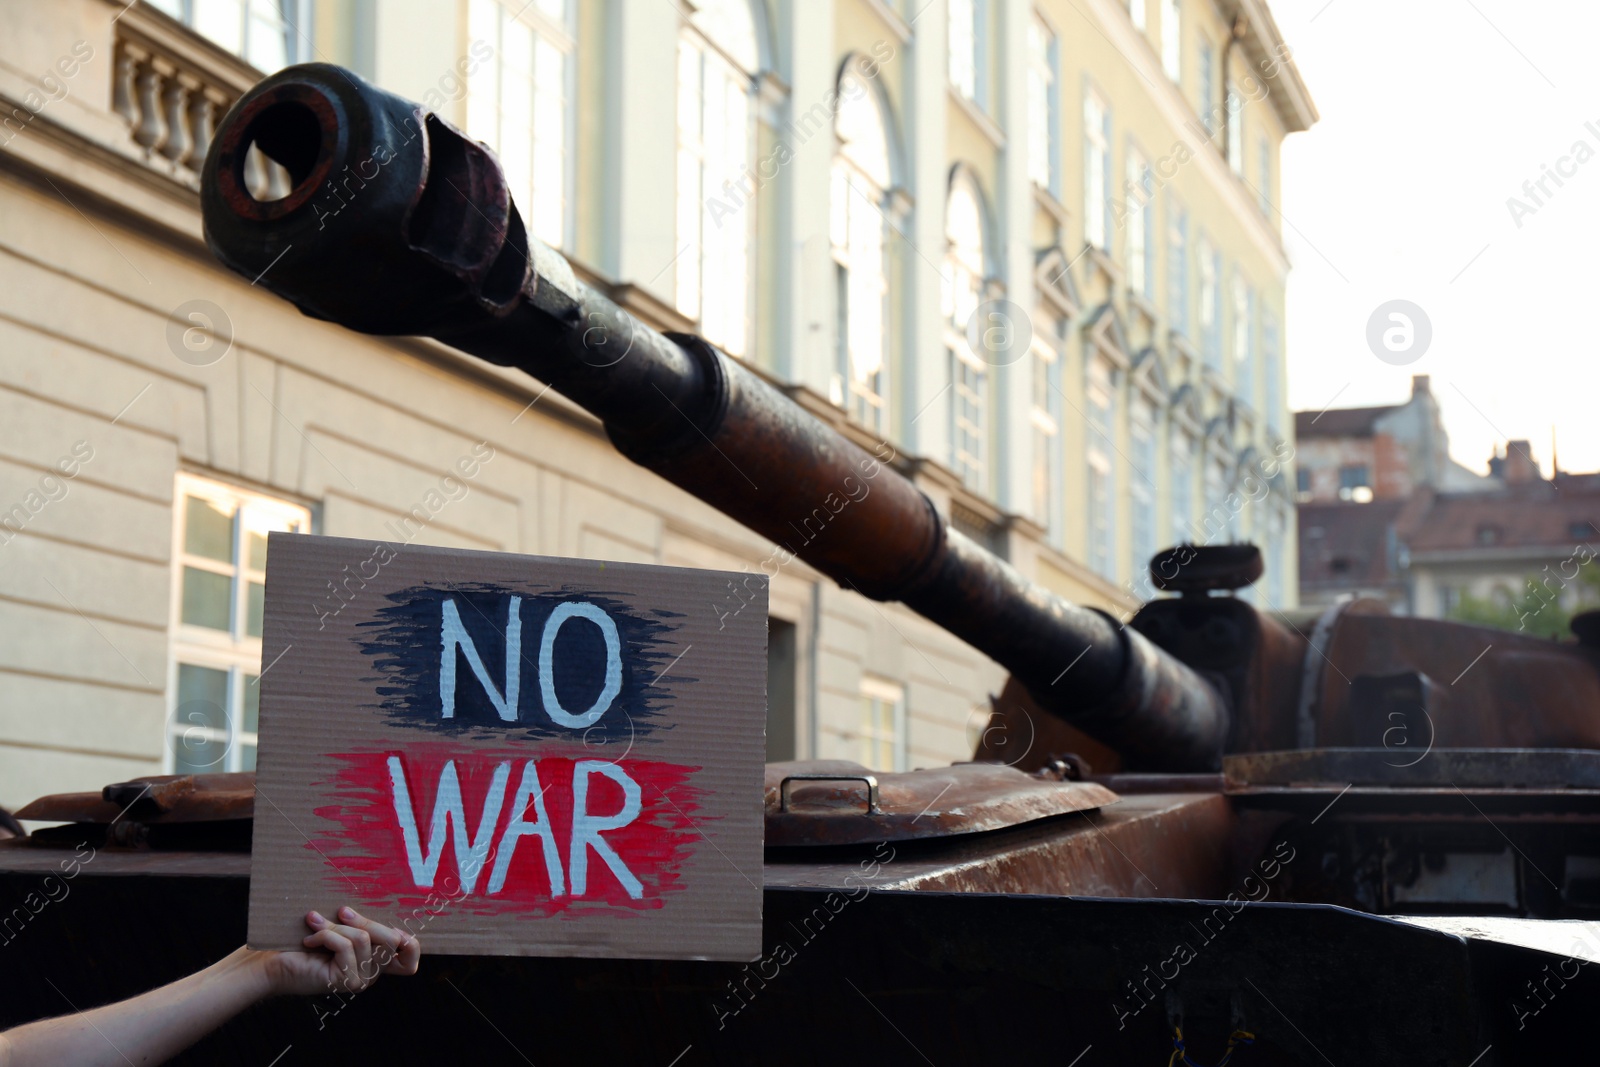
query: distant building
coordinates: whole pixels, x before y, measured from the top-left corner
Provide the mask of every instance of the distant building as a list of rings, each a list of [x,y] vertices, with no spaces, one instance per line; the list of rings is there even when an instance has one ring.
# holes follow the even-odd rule
[[[1504,487],[1471,494],[1423,494],[1403,512],[1397,533],[1404,547],[1410,613],[1427,617],[1448,617],[1466,597],[1489,601],[1501,607],[1537,611],[1544,600],[1571,610],[1577,604],[1581,587],[1576,580],[1600,547],[1600,475],[1557,474],[1548,481],[1539,476],[1525,441],[1511,441],[1506,450]]]
[[[1323,606],[1350,595],[1383,599],[1396,611],[1426,617],[1450,617],[1469,599],[1508,610],[1537,610],[1544,602],[1572,609],[1580,596],[1579,574],[1600,544],[1600,474],[1557,473],[1545,480],[1527,440],[1510,440],[1489,459],[1489,476],[1476,474],[1450,458],[1438,403],[1425,376],[1415,376],[1411,399],[1400,405],[1296,413],[1300,599],[1305,607]]]
[[[1305,503],[1298,506],[1300,606],[1320,609],[1347,595],[1384,599],[1396,612],[1408,611],[1407,589],[1400,565],[1400,548],[1395,524],[1407,501],[1401,500],[1379,500],[1364,504],[1351,502]]]
[[[1428,375],[1415,375],[1410,399],[1403,404],[1296,413],[1297,464],[1297,499],[1302,503],[1355,502],[1406,499],[1420,486],[1455,492],[1486,488],[1490,481],[1451,459],[1438,401],[1433,395]]]

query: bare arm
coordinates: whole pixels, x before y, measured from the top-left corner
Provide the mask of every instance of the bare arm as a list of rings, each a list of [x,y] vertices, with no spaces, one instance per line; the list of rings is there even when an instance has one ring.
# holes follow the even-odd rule
[[[417,939],[367,919],[347,907],[338,916],[350,925],[333,924],[313,911],[306,919],[313,932],[305,938],[306,952],[269,952],[241,948],[201,971],[134,998],[71,1015],[31,1023],[0,1034],[0,1067],[29,1067],[67,1063],[111,1067],[131,1063],[140,1067],[165,1061],[251,1005],[270,996],[285,994],[313,995],[335,989],[358,992],[370,985],[380,973],[415,974],[421,954]]]

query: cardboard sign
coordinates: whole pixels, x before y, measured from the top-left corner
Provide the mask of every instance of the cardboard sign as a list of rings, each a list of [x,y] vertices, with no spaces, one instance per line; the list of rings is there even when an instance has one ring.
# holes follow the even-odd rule
[[[269,539],[248,942],[256,948],[299,948],[308,909],[332,916],[342,903],[421,936],[429,953],[601,956],[749,961],[760,955],[766,654],[765,580],[721,572],[452,550],[276,533]],[[728,610],[729,579],[739,578],[740,610]]]

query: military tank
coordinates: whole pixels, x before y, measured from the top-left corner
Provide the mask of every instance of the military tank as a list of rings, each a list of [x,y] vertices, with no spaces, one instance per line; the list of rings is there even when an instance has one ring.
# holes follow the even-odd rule
[[[830,522],[796,554],[829,578],[872,599],[903,602],[1010,671],[970,762],[893,774],[838,760],[774,763],[765,772],[764,954],[749,963],[429,957],[419,979],[383,983],[358,998],[271,1002],[232,1022],[187,1054],[185,1062],[433,1062],[731,1064],[1060,1062],[1066,1064],[1505,1064],[1554,1061],[1585,1041],[1600,938],[1600,618],[1578,617],[1575,640],[1556,642],[1447,622],[1394,617],[1377,601],[1349,599],[1319,613],[1267,614],[1236,595],[1263,573],[1252,545],[1179,545],[1150,561],[1156,597],[1125,622],[1047,592],[952,526],[906,476],[885,470],[877,491]],[[431,336],[475,357],[530,374],[595,415],[622,454],[776,542],[870,453],[755,372],[697,337],[652,331],[528,234],[494,155],[440,118],[337,67],[312,63],[282,70],[239,99],[220,126],[205,163],[202,198],[208,245],[222,263],[314,316],[366,334]],[[3,1025],[129,995],[207,964],[244,940],[253,786],[251,774],[148,778],[34,801],[19,816],[61,824],[0,846],[0,933],[8,982]],[[289,171],[293,188],[281,200],[256,201],[245,180],[252,145]]]

